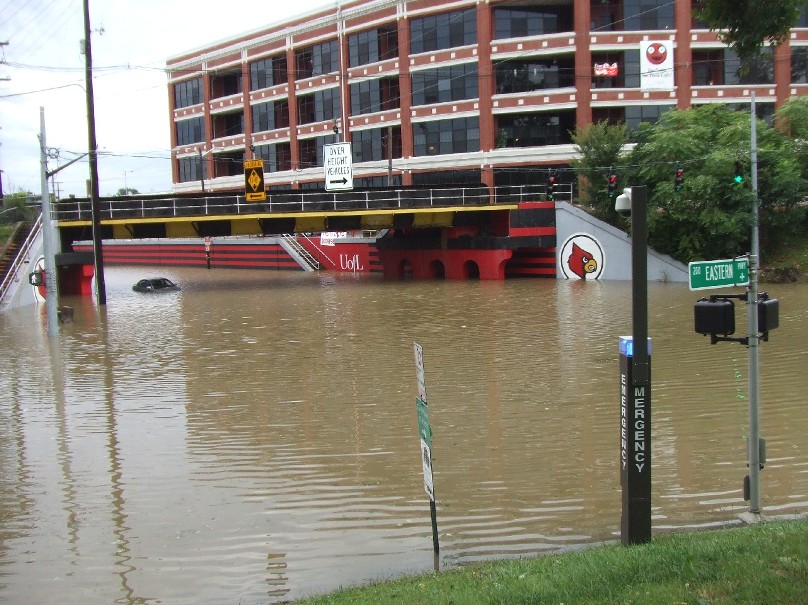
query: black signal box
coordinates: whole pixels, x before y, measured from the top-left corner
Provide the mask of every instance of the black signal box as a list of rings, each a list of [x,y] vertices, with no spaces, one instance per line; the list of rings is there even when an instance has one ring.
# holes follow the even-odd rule
[[[695,332],[706,335],[711,334],[728,336],[735,333],[735,319],[734,304],[732,300],[726,299],[710,300],[704,299],[697,301],[694,308],[695,324]]]
[[[764,333],[771,331],[779,327],[779,301],[775,299],[758,300],[758,331]]]

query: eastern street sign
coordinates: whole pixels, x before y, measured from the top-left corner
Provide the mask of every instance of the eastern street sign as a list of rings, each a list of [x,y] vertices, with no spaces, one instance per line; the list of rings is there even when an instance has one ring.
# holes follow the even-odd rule
[[[749,262],[747,257],[741,258],[693,262],[689,263],[689,284],[690,290],[697,290],[737,286],[744,286],[749,284]]]
[[[353,189],[352,157],[351,143],[337,143],[335,144],[328,144],[323,146],[323,159],[325,183],[325,187],[326,191],[344,190],[349,190]]]
[[[266,193],[264,185],[264,171],[262,158],[244,161],[245,191],[246,201],[251,202],[266,201]]]

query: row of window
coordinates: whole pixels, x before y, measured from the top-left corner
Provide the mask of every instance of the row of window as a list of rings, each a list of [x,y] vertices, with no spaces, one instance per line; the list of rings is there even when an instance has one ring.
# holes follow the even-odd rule
[[[515,148],[565,144],[571,144],[571,134],[575,129],[575,109],[555,112],[530,112],[496,116],[495,133],[495,147],[500,148]],[[480,150],[480,134],[478,117],[468,117],[413,124],[414,156],[419,157],[443,154],[474,152]],[[323,145],[335,142],[334,134],[299,140],[299,162],[292,162],[291,146],[289,142],[255,145],[254,157],[264,159],[266,172],[277,172],[323,165]],[[354,163],[402,158],[402,135],[400,125],[355,131],[350,135]],[[642,105],[593,109],[593,122],[625,123],[632,131],[644,122],[651,123],[657,122],[662,114],[673,109],[674,105]],[[216,154],[213,164],[215,176],[242,175],[244,152],[238,151],[227,154]],[[188,182],[207,178],[206,163],[200,156],[179,159],[179,182]],[[774,104],[758,103],[757,108],[759,117],[770,122],[773,118]],[[734,108],[749,110],[747,106]]]

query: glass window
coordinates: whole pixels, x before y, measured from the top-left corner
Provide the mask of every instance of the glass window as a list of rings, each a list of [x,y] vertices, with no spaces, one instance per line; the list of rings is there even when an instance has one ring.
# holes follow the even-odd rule
[[[674,29],[674,3],[669,0],[623,0],[623,30],[630,31]]]
[[[494,39],[501,39],[544,35],[573,30],[573,12],[571,6],[549,6],[522,7],[516,8],[502,7],[494,8]]]
[[[354,162],[380,161],[388,159],[388,142],[392,142],[392,158],[402,158],[401,126],[395,126],[388,129],[388,127],[355,131],[351,133],[351,138],[353,157]],[[391,133],[393,138],[388,140]]]
[[[439,155],[479,151],[480,145],[479,119],[474,117],[413,123],[414,151],[415,156]]]
[[[202,78],[195,78],[174,84],[174,98],[175,108],[182,108],[202,103]]]
[[[204,122],[203,117],[198,117],[176,122],[177,145],[188,145],[205,141]]]
[[[257,90],[270,87],[287,81],[287,65],[286,54],[267,58],[251,63],[250,66],[251,90]]]
[[[724,49],[724,83],[727,85],[774,84],[773,57],[771,49],[767,47],[762,49],[758,57],[742,63],[736,53],[729,49]]]
[[[396,25],[392,24],[378,29],[370,30],[349,36],[348,42],[349,50],[349,63],[351,67],[378,62],[398,56],[398,34]]]
[[[674,105],[633,105],[625,107],[625,122],[630,130],[634,130],[642,123],[656,123],[663,113],[674,109]]]
[[[296,53],[296,79],[303,79],[315,76],[339,71],[339,56],[338,45],[336,39],[331,41],[300,49]]]
[[[439,186],[446,185],[450,185],[455,186],[460,185],[479,186],[482,182],[481,171],[477,170],[444,170],[446,171],[432,172],[412,173],[413,184],[422,186],[427,185]]]
[[[400,108],[400,93],[398,77],[385,77],[385,78],[370,80],[350,85],[351,105],[351,115],[358,115]]]
[[[212,119],[213,125],[213,138],[219,138],[237,135],[244,133],[244,113],[240,111],[236,113],[218,114],[214,115]]]
[[[284,99],[282,100],[259,103],[252,106],[252,110],[253,132],[258,132],[288,127],[289,123],[288,100]]]
[[[600,64],[607,63],[610,65],[617,63],[618,76],[593,76],[592,81],[592,88],[638,88],[640,85],[640,54],[638,49],[622,52],[596,53],[592,53],[593,71],[595,63]]]
[[[496,94],[524,93],[536,90],[551,89],[563,87],[573,87],[575,83],[574,58],[567,58],[540,60],[536,59],[520,60],[510,60],[499,62],[494,65],[496,80]]]
[[[309,94],[297,96],[298,110],[298,124],[304,124],[332,120],[339,118],[341,114],[340,97],[340,88],[334,87]]]
[[[303,139],[299,141],[299,151],[300,157],[299,168],[302,169],[310,168],[319,166],[323,166],[323,148],[324,144],[330,144],[334,142],[334,135],[327,135],[313,138]]]
[[[414,54],[433,51],[462,46],[476,44],[477,31],[476,10],[475,8],[412,19],[410,23],[410,52]]]
[[[477,63],[469,63],[440,68],[413,72],[411,76],[412,80],[412,102],[414,106],[467,99],[478,98],[478,82]]]
[[[794,83],[804,84],[808,83],[808,47],[792,47],[791,52],[791,82]]]
[[[274,172],[291,170],[291,152],[290,143],[285,142],[266,145],[256,145],[254,155],[255,159],[263,159],[265,172]]]
[[[199,181],[206,178],[206,163],[203,158],[197,157],[182,158],[178,160],[179,174],[179,182],[184,182]]]
[[[575,110],[554,113],[541,112],[501,115],[497,117],[496,148],[513,147],[531,147],[571,143],[570,131],[575,129]]]

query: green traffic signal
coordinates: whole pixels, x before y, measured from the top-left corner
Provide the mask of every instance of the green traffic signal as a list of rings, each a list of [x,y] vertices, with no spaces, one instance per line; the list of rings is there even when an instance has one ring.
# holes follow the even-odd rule
[[[735,161],[735,172],[734,181],[736,184],[740,184],[744,182],[743,170],[741,162]]]

